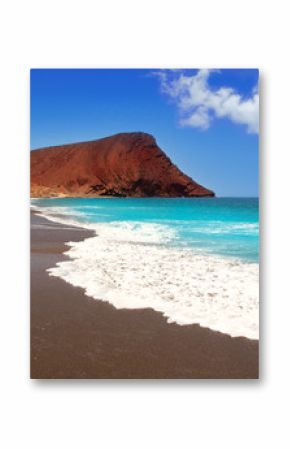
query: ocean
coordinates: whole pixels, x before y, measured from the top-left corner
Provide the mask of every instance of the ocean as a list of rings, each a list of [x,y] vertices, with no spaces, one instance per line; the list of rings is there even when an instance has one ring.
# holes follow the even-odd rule
[[[111,303],[117,308],[151,308],[163,314],[169,322],[175,322],[181,325],[196,324],[231,335],[259,339],[259,203],[257,198],[77,198],[55,198],[51,199],[32,199],[32,205],[49,219],[67,225],[76,225],[95,230],[96,235],[80,242],[67,242],[69,260],[60,262],[49,270],[50,275],[60,277],[73,285],[84,288],[88,296]]]

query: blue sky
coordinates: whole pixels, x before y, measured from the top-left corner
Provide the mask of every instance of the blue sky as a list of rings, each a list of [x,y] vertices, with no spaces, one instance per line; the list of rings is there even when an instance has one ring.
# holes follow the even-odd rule
[[[172,71],[153,69],[148,70],[110,69],[32,69],[31,74],[31,149],[95,139],[121,132],[141,131],[153,134],[159,145],[180,168],[198,182],[215,191],[218,196],[258,196],[258,71],[253,69],[232,69],[211,71],[203,70],[182,70]]]

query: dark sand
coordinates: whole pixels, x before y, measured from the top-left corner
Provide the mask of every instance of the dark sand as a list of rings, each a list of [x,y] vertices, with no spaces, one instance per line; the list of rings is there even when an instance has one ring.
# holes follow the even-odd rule
[[[93,234],[83,229],[63,226],[32,214],[31,219],[31,379],[130,379],[231,379],[258,378],[258,342],[244,338],[232,338],[226,335],[203,328],[197,325],[181,326],[174,324],[168,324],[162,315],[150,309],[138,310],[117,310],[110,304],[85,297],[82,289],[74,287],[60,279],[48,275],[45,269],[66,258],[62,253],[66,248],[64,241],[78,241]]]

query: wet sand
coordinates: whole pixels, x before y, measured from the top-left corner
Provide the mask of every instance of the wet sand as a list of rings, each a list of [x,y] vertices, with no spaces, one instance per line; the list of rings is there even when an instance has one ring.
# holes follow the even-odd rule
[[[48,275],[46,269],[55,265],[57,261],[64,260],[63,251],[67,249],[65,241],[79,241],[94,234],[90,231],[51,222],[32,213],[31,218],[31,378],[36,379],[244,379],[258,379],[258,341],[241,338],[235,338],[194,325],[181,326],[174,324],[168,324],[162,315],[150,309],[138,310],[117,310],[108,303],[91,299],[85,295],[82,289],[74,287],[62,280]]]

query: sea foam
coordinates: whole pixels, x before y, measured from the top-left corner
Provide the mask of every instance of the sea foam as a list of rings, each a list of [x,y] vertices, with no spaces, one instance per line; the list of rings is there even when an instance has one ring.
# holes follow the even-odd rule
[[[230,258],[204,254],[203,252],[190,248],[178,248],[169,244],[175,240],[174,230],[170,226],[151,223],[125,222],[110,223],[89,223],[83,226],[96,232],[96,236],[77,242],[68,242],[67,261],[58,262],[55,267],[48,269],[50,275],[59,277],[73,285],[83,288],[88,296],[100,300],[107,301],[119,309],[125,308],[129,309],[150,308],[162,313],[166,317],[168,322],[174,322],[180,325],[196,324],[237,337],[242,336],[252,339],[259,339],[258,264],[244,262]],[[46,218],[66,224],[81,224],[70,218],[67,210],[67,216],[62,218],[48,214]]]

